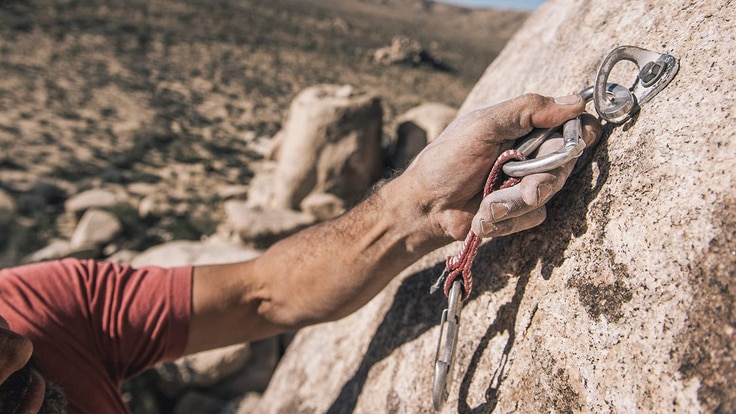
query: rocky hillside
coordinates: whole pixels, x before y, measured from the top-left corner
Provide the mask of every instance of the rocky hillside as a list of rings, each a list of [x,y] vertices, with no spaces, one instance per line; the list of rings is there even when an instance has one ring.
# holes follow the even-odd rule
[[[457,107],[485,68],[527,14],[507,11],[474,11],[422,1],[166,0],[156,2],[111,0],[0,0],[0,209],[3,228],[0,266],[16,264],[54,239],[68,239],[74,230],[75,218],[65,213],[64,203],[81,191],[100,188],[129,195],[131,210],[122,212],[123,235],[106,253],[126,249],[138,251],[171,239],[196,239],[213,232],[222,218],[221,190],[232,185],[247,185],[272,136],[279,130],[289,103],[302,88],[319,83],[353,84],[372,91],[383,99],[385,134],[390,137],[393,119],[402,112],[425,101],[438,101]],[[374,50],[390,45],[396,35],[406,36],[430,60],[410,60],[403,65],[384,65],[374,62]],[[142,199],[152,196],[157,213],[141,218],[135,210]]]

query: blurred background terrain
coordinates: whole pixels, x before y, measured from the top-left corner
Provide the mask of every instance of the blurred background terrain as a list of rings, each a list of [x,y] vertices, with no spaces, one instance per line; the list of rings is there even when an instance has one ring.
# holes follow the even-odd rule
[[[262,157],[261,147],[279,130],[290,101],[301,89],[318,83],[352,84],[382,96],[386,134],[392,134],[392,121],[400,113],[425,101],[438,101],[456,107],[527,15],[524,11],[472,9],[418,0],[163,0],[154,2],[135,0],[0,0],[0,188],[14,203],[13,221],[2,230],[15,238],[0,237],[4,243],[0,266],[14,265],[55,238],[69,238],[74,225],[64,213],[64,202],[72,195],[91,188],[117,185],[136,195],[164,192],[173,206],[167,215],[127,226],[124,239],[113,248],[140,250],[172,239],[197,239],[214,231],[222,213],[214,206],[218,189],[231,184],[247,185],[252,175],[251,165]],[[421,45],[431,60],[411,65],[380,65],[372,59],[376,49],[390,45],[395,36],[404,36]]]
[[[397,116],[425,102],[438,102],[457,109],[484,70],[529,15],[524,11],[466,8],[424,0],[60,0],[0,0],[0,267],[65,256],[131,261],[120,257],[121,252],[141,252],[169,241],[200,240],[213,234],[224,219],[222,201],[233,188],[247,188],[286,117],[289,104],[300,91],[317,84],[352,85],[382,98],[384,140],[389,143],[395,134]],[[247,368],[253,374],[204,397],[204,406],[188,398],[206,392],[181,381],[200,361],[160,367],[126,384],[126,394],[135,413],[186,412],[216,412],[243,389],[262,390],[285,347],[284,337],[227,352],[221,363],[233,372],[232,354],[259,366]],[[95,249],[73,245],[82,212],[89,207],[103,207],[115,215],[109,239],[103,241],[93,234]],[[407,59],[377,59],[377,51],[399,44],[410,52]],[[204,368],[204,383],[215,383],[208,375],[218,368]],[[104,232],[106,224],[92,226],[91,232]]]

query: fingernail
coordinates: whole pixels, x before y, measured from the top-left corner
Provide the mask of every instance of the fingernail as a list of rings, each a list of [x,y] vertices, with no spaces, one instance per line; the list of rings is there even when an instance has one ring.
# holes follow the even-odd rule
[[[558,97],[554,98],[555,103],[559,104],[560,105],[573,105],[578,104],[582,101],[582,97],[578,94],[574,94],[572,95],[565,96],[561,97]]]
[[[503,218],[509,213],[509,209],[507,205],[502,203],[494,203],[490,205],[490,210],[493,223],[497,222]]]
[[[537,201],[536,206],[540,206],[545,203],[552,194],[554,190],[554,188],[548,185],[542,184],[537,187]]]
[[[479,224],[480,224],[481,234],[482,238],[487,236],[496,230],[496,226],[494,222],[482,219],[480,219]]]

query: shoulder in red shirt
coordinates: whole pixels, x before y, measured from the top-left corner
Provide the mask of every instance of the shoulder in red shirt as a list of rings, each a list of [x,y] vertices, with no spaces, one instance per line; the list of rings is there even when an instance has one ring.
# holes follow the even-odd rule
[[[157,363],[179,357],[186,347],[191,311],[191,280],[192,270],[191,266],[166,269],[153,267],[137,269],[105,262],[69,260],[47,262],[0,270],[0,313],[8,322],[12,330],[31,339],[34,346],[34,359],[38,368],[47,379],[59,385],[65,392],[69,401],[69,411],[75,413],[124,413],[129,412],[119,392],[122,381]]]

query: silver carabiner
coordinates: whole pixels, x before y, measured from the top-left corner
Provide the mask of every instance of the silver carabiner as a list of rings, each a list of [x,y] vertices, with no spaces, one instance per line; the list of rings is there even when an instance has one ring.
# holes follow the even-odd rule
[[[435,410],[439,411],[449,396],[449,386],[450,382],[449,378],[451,374],[458,337],[462,305],[462,282],[459,278],[453,281],[448,297],[448,306],[442,313],[440,325],[440,336],[436,350],[435,365],[435,369],[433,381],[433,405]]]
[[[502,169],[505,174],[512,177],[522,177],[532,174],[550,171],[563,165],[569,161],[581,155],[586,145],[582,136],[582,124],[579,116],[566,122],[563,126],[563,144],[557,151],[536,158],[523,161],[510,161],[503,165]],[[558,131],[558,128],[536,129],[530,133],[516,149],[528,157],[545,141]],[[593,98],[593,87],[588,87],[579,93],[586,102]],[[612,88],[620,86],[611,84]]]
[[[633,46],[620,46],[611,51],[602,62],[597,74],[594,85],[581,91],[580,95],[587,101],[593,100],[595,109],[600,117],[610,123],[619,124],[626,122],[639,111],[642,104],[646,103],[670,83],[679,69],[679,64],[673,56],[654,52]],[[580,129],[580,119],[577,118],[566,122],[563,128],[563,145],[555,152],[531,160],[507,162],[503,167],[504,174],[518,178],[531,174],[550,171],[581,155],[585,146]],[[607,82],[614,65],[623,60],[634,62],[639,71],[632,87],[627,88],[619,84]],[[517,149],[528,157],[558,129],[541,129],[532,131]]]
[[[580,117],[576,117],[566,122],[563,127],[563,145],[555,152],[535,158],[522,161],[510,161],[503,165],[503,172],[507,175],[513,177],[522,177],[532,174],[550,171],[581,155],[586,145],[582,137],[582,125]],[[518,149],[526,156],[530,154],[540,145],[554,133],[558,129],[546,129],[528,138],[521,145]]]

